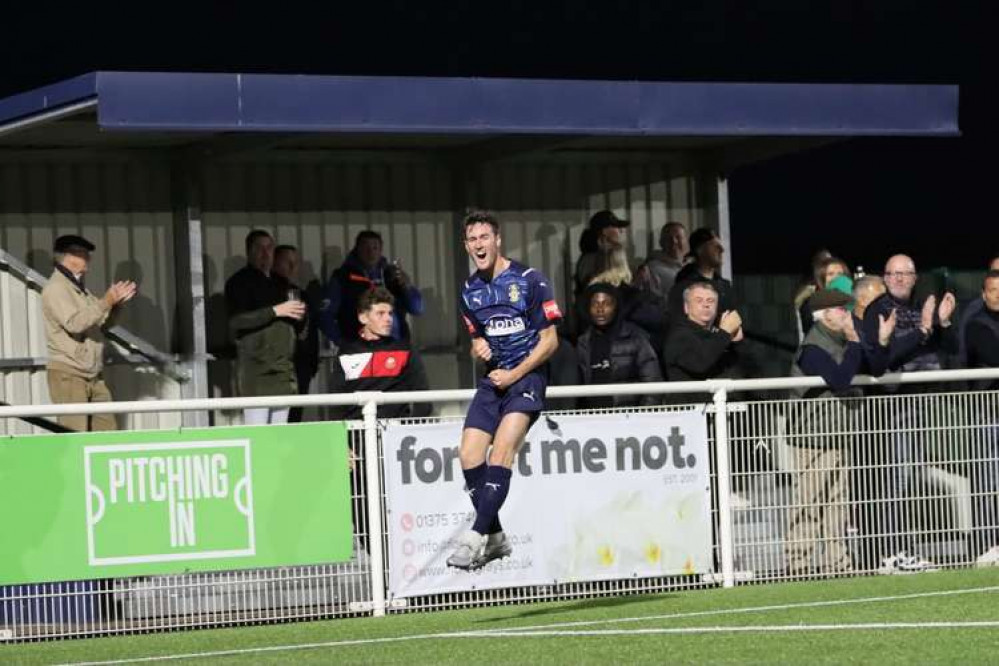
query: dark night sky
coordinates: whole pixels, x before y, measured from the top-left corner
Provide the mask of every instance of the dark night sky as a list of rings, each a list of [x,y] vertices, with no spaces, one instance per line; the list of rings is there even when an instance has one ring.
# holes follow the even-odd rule
[[[911,250],[919,264],[976,268],[999,249],[999,232],[993,214],[991,153],[997,148],[990,125],[999,111],[992,97],[996,11],[977,1],[869,0],[732,2],[606,1],[578,0],[444,3],[364,0],[348,3],[329,1],[302,13],[291,3],[271,3],[266,11],[247,11],[247,3],[215,2],[191,11],[176,3],[131,3],[127,9],[95,10],[92,2],[57,8],[42,2],[5,9],[0,96],[96,69],[420,75],[553,77],[665,80],[960,83],[962,139],[875,139],[851,142],[743,169],[732,174],[733,256],[737,272],[803,270],[817,237],[851,261],[873,266],[892,250]],[[787,256],[800,257],[796,265],[784,265]],[[967,242],[951,240],[957,228]]]

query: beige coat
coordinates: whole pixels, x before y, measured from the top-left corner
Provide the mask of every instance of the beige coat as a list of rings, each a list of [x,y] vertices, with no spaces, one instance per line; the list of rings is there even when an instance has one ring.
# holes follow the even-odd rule
[[[49,358],[48,367],[90,379],[97,377],[101,372],[103,364],[104,337],[101,328],[107,321],[112,309],[103,298],[99,298],[88,291],[83,292],[57,268],[42,292],[42,302]]]

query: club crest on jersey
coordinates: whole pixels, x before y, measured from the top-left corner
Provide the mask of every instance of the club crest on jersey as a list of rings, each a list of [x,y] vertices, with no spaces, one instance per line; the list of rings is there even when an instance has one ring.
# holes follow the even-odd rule
[[[494,337],[511,335],[525,331],[526,329],[525,321],[519,317],[513,318],[494,318],[487,321],[485,327],[485,334],[490,337]]]
[[[508,293],[509,301],[512,303],[517,303],[520,299],[521,291],[517,284],[512,284],[509,286]]]

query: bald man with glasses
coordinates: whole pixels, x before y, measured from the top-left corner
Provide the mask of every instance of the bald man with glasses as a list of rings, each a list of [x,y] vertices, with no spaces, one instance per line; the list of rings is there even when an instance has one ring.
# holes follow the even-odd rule
[[[888,433],[884,442],[870,441],[873,468],[878,477],[874,493],[884,500],[880,514],[882,524],[876,532],[882,535],[873,545],[875,558],[881,560],[880,573],[912,573],[937,569],[935,565],[914,552],[914,541],[907,534],[911,531],[910,520],[914,512],[911,494],[914,478],[922,470],[927,444],[924,439],[926,412],[917,405],[908,409],[900,402],[885,427]],[[951,321],[956,303],[953,293],[945,293],[939,300],[932,294],[919,304],[913,294],[919,277],[913,258],[897,253],[886,262],[884,273],[886,293],[869,304],[864,313],[862,339],[877,341],[880,323],[894,313],[896,322],[888,347],[887,372],[911,372],[941,369],[941,352],[952,347],[956,350],[956,335]],[[932,383],[884,387],[888,393],[923,393],[936,390]]]
[[[880,317],[888,318],[894,311],[897,321],[890,345],[887,371],[909,372],[941,369],[940,352],[945,342],[956,342],[950,330],[956,302],[953,294],[948,292],[937,302],[936,295],[930,295],[921,305],[914,301],[914,290],[918,280],[918,275],[914,261],[908,255],[898,254],[891,257],[886,263],[884,274],[886,293],[870,305],[865,313],[863,325],[865,339],[877,340]]]

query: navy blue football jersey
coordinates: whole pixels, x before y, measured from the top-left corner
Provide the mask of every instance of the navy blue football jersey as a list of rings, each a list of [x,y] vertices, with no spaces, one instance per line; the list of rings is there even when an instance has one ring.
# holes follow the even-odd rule
[[[492,353],[489,368],[512,369],[522,362],[538,343],[540,332],[562,317],[548,279],[541,272],[511,260],[509,267],[489,282],[477,272],[467,279],[462,290],[460,307],[464,323],[473,337],[484,337],[489,343]]]

